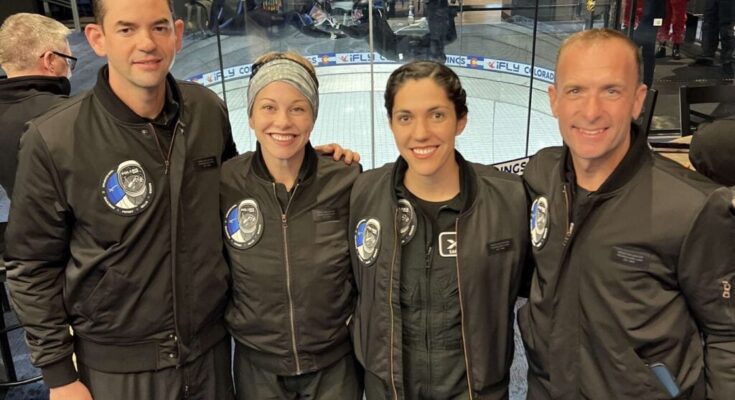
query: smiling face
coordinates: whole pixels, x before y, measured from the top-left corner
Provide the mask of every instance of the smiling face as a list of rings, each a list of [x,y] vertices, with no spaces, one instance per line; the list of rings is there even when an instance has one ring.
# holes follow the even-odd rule
[[[630,132],[631,122],[639,116],[646,93],[646,86],[638,82],[638,72],[633,51],[626,43],[619,39],[584,41],[575,42],[562,51],[557,64],[555,85],[549,88],[549,95],[553,114],[558,119],[559,127],[563,140],[570,150],[575,169],[579,170],[611,172],[622,160],[630,146]]]
[[[291,84],[281,81],[275,81],[265,86],[256,96],[249,121],[250,126],[254,131],[262,150],[264,158],[269,165],[269,161],[283,161],[296,162],[300,165],[304,155],[304,149],[308,141],[314,125],[314,115],[308,99],[297,89]]]
[[[443,182],[456,171],[457,166],[454,154],[456,137],[461,133],[467,122],[466,115],[458,119],[453,102],[449,99],[445,90],[430,78],[406,80],[395,94],[390,124],[398,150],[408,164],[407,180],[413,174],[439,182]]]
[[[85,34],[97,55],[107,57],[109,66],[109,83],[115,93],[129,93],[141,90],[152,91],[165,91],[165,78],[174,61],[176,53],[180,50],[183,31],[183,21],[174,21],[167,0],[104,0],[105,13],[101,25],[91,24],[85,28]]]

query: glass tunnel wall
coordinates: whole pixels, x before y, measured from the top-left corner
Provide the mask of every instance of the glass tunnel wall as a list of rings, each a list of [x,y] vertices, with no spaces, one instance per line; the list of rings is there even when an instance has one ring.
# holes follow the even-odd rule
[[[550,0],[232,0],[176,1],[177,12],[186,23],[184,48],[173,70],[175,76],[208,86],[226,100],[239,152],[254,150],[256,141],[248,126],[246,95],[251,63],[265,52],[291,50],[303,55],[315,65],[320,83],[320,111],[311,139],[314,144],[335,142],[361,152],[365,169],[396,160],[397,154],[383,102],[385,84],[391,72],[404,62],[421,59],[442,60],[459,75],[467,92],[469,110],[467,126],[456,145],[468,160],[484,163],[498,163],[525,157],[544,147],[561,143],[556,122],[550,111],[546,89],[553,82],[555,58],[560,44],[568,35],[591,26],[607,26],[616,1]]]

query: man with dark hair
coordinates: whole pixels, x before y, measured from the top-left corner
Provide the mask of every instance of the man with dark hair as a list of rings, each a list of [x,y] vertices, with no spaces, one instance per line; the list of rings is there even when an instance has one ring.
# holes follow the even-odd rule
[[[95,88],[31,122],[21,142],[18,171],[7,233],[6,262],[9,286],[19,318],[24,325],[33,363],[41,369],[52,400],[131,399],[177,400],[183,398],[230,400],[233,395],[230,368],[230,341],[222,321],[229,290],[229,272],[223,257],[219,216],[219,164],[236,153],[225,106],[215,94],[198,84],[177,81],[168,73],[182,42],[183,22],[173,18],[169,0],[104,0],[93,2],[98,22],[86,26],[85,34],[93,50],[109,62],[100,70]],[[76,368],[71,355],[76,354]]]
[[[36,14],[18,13],[7,18],[0,27],[0,64],[8,76],[0,78],[0,124],[4,127],[0,133],[0,186],[6,193],[6,202],[12,196],[17,164],[18,144],[26,122],[48,110],[51,106],[64,100],[70,93],[69,77],[76,59],[72,57],[67,38],[70,32],[64,25],[50,18]],[[0,216],[0,258],[4,251],[4,234],[7,221],[4,216]]]
[[[531,242],[537,266],[532,280],[529,301],[520,311],[518,318],[529,361],[528,399],[726,399],[735,393],[735,303],[731,302],[735,273],[735,253],[732,242],[735,231],[735,215],[731,212],[732,193],[699,175],[650,151],[646,137],[633,123],[642,109],[647,87],[640,82],[636,46],[617,31],[593,29],[573,35],[559,48],[555,84],[548,89],[552,111],[558,120],[564,147],[543,149],[528,162],[524,175],[531,199]]]

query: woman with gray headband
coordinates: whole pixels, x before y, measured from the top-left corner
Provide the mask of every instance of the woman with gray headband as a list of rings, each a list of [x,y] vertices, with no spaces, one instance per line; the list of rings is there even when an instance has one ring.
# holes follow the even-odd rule
[[[319,110],[318,83],[313,65],[296,53],[267,53],[254,62],[248,90],[249,124],[258,140],[256,151],[244,154],[225,163],[221,175],[221,207],[227,253],[232,275],[232,295],[226,311],[227,328],[235,339],[234,377],[238,400],[284,399],[362,399],[362,387],[347,328],[355,303],[354,281],[351,273],[347,227],[350,190],[360,171],[360,165],[348,166],[329,157],[319,156],[308,142]]]

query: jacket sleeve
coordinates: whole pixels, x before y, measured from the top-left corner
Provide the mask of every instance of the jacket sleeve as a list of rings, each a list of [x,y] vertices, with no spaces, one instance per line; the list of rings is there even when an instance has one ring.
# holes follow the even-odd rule
[[[679,282],[690,307],[704,336],[705,344],[705,369],[708,399],[721,399],[730,398],[735,391],[735,302],[733,286],[735,282],[735,214],[733,208],[733,195],[730,189],[723,187],[712,193],[697,216],[689,231],[681,249],[678,268]]]
[[[8,283],[16,312],[25,329],[26,340],[31,352],[31,360],[34,365],[41,368],[46,384],[50,387],[60,386],[77,380],[77,374],[72,362],[73,345],[63,299],[64,271],[68,258],[71,217],[56,170],[45,143],[32,123],[21,139],[17,177],[6,236],[7,243],[5,257]]]

